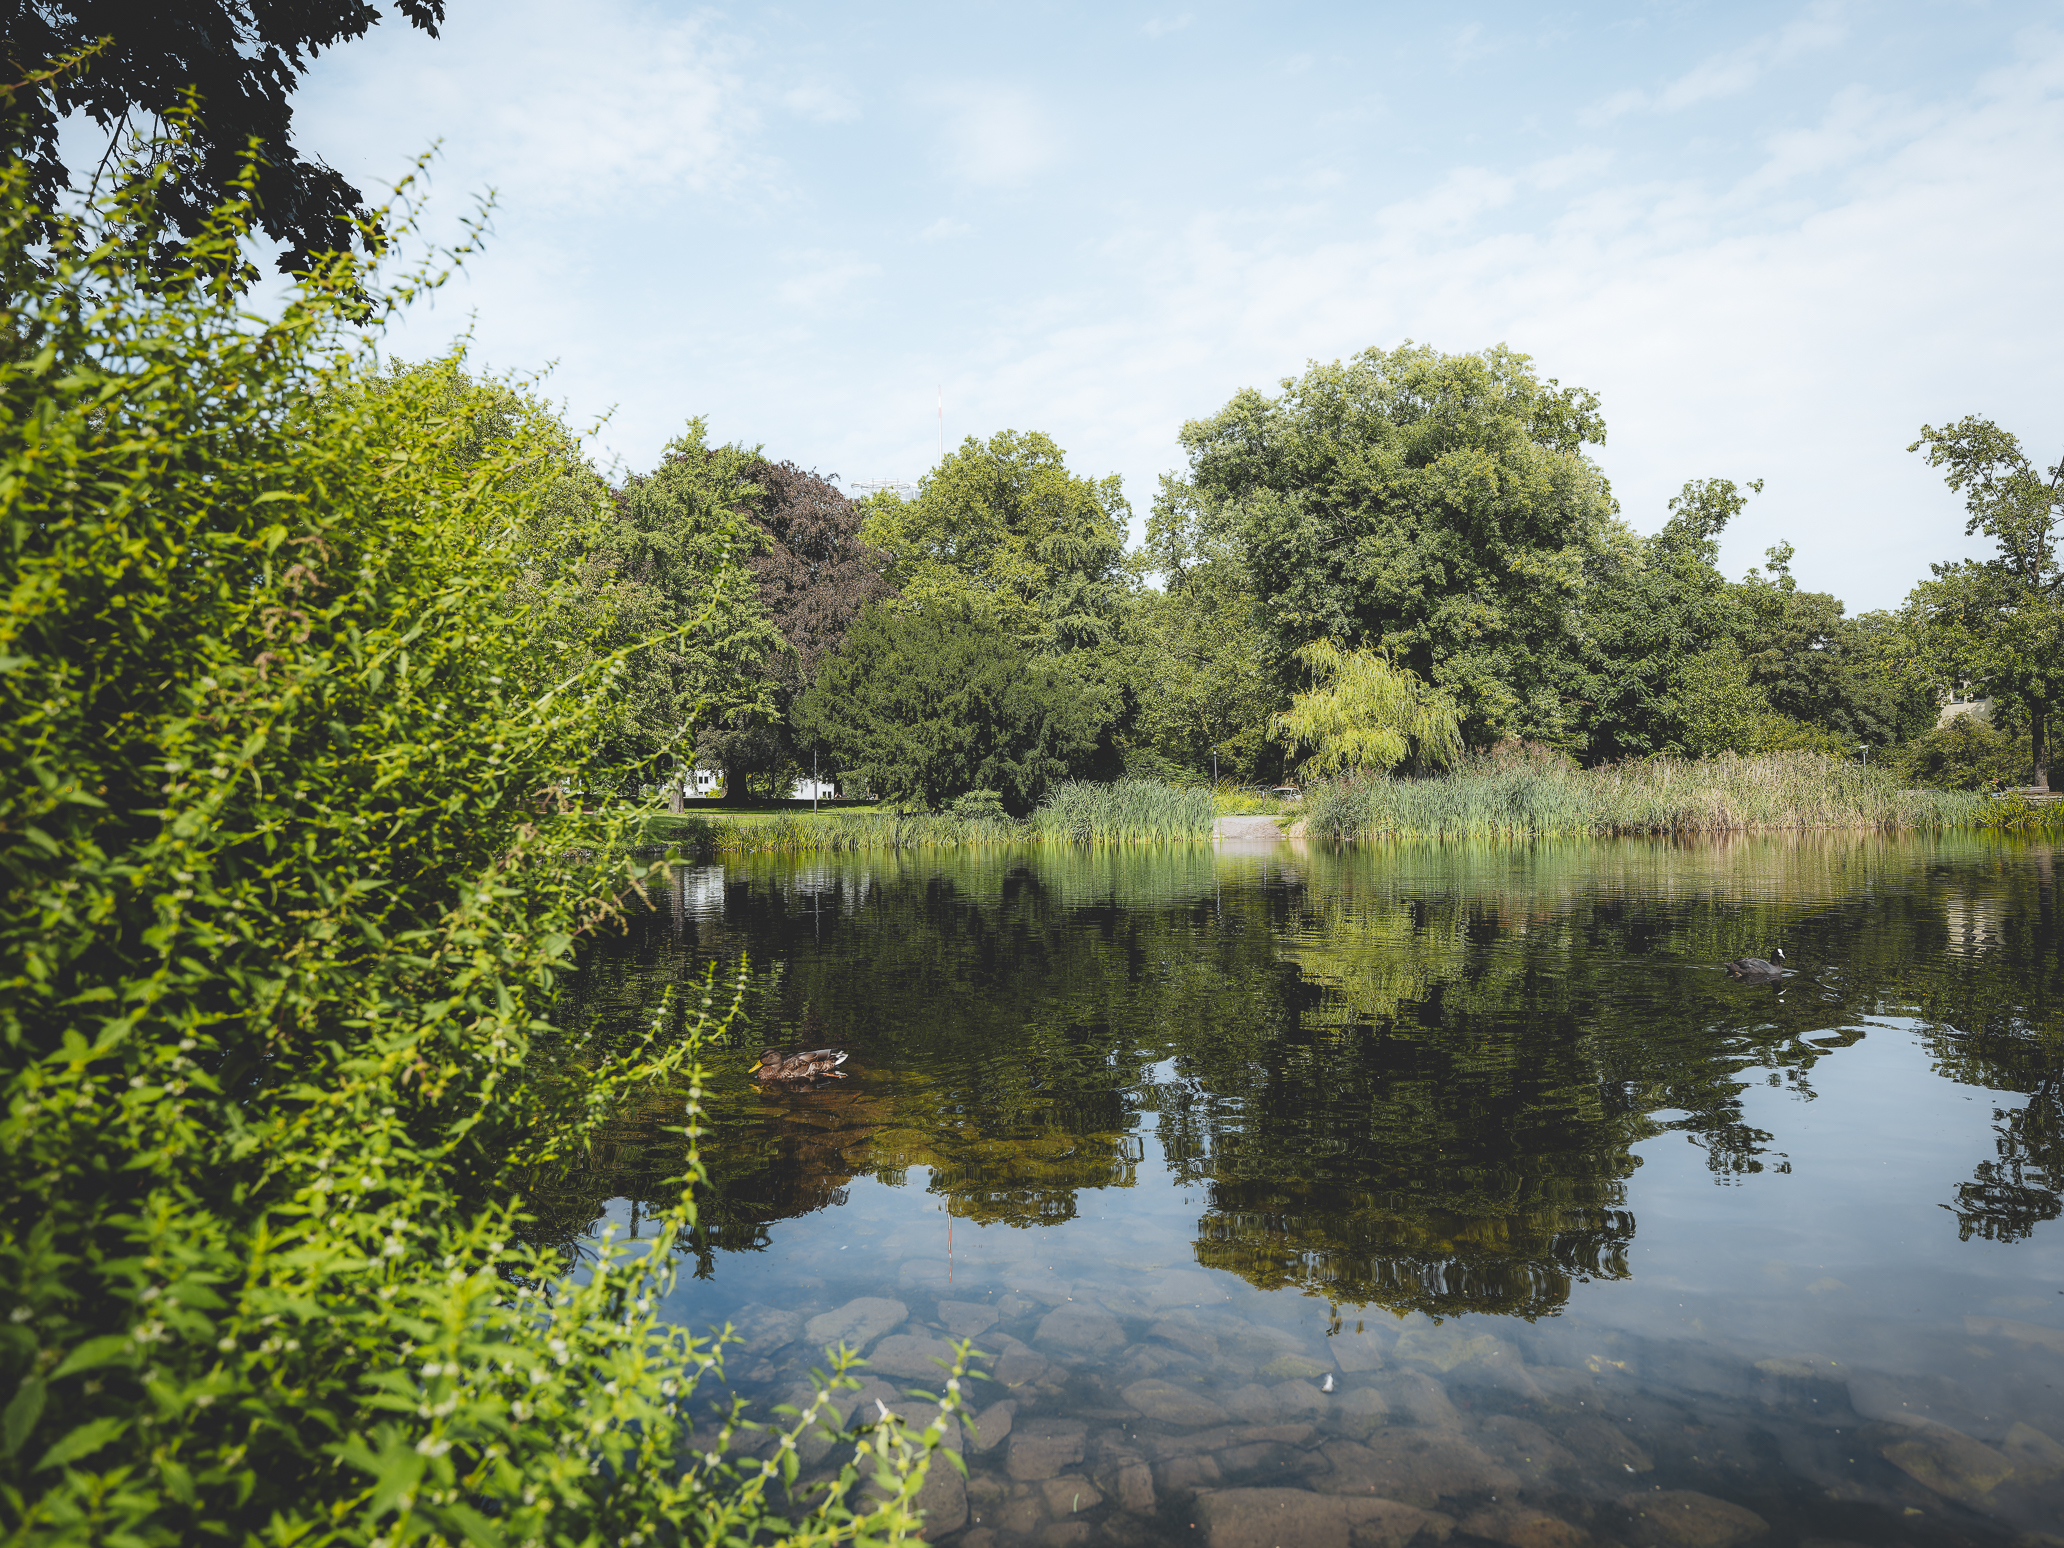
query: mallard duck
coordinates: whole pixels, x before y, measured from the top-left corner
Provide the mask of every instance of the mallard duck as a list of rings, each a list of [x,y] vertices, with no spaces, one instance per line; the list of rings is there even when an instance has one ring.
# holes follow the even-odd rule
[[[810,1050],[784,1056],[774,1049],[764,1050],[752,1075],[755,1080],[781,1082],[829,1078],[847,1078],[839,1068],[848,1058],[848,1053],[831,1049]]]
[[[1773,982],[1789,975],[1790,970],[1783,968],[1768,960],[1750,957],[1745,957],[1724,963],[1724,970],[1734,979],[1746,982]],[[1775,950],[1774,955],[1781,962],[1784,954],[1781,949]]]

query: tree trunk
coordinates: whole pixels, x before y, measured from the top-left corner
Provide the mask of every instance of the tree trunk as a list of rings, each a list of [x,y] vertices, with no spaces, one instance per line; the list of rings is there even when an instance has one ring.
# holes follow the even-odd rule
[[[684,797],[681,777],[677,775],[670,778],[667,787],[667,796],[670,813],[681,816],[684,810]]]
[[[2033,758],[2033,782],[2036,793],[2040,796],[2049,794],[2046,735],[2047,723],[2047,706],[2038,705],[2033,708],[2031,716],[2031,735]]]

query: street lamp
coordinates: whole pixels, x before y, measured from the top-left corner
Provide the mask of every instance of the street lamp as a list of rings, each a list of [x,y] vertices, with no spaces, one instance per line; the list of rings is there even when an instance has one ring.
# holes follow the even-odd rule
[[[1862,758],[1862,762],[1863,766],[1867,767],[1868,759],[1868,744],[1857,744]]]

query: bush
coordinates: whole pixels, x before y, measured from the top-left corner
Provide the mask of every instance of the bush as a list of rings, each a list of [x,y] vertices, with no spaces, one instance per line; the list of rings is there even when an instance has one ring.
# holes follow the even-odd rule
[[[1973,715],[1959,715],[1898,749],[1891,762],[1901,778],[1914,786],[1942,790],[1984,790],[2023,785],[2033,778],[2033,746],[2029,735],[2011,736]]]
[[[12,1543],[710,1541],[760,1530],[775,1462],[727,1461],[727,1434],[689,1440],[683,1404],[717,1352],[658,1320],[671,1240],[694,1220],[686,1194],[647,1259],[606,1258],[575,1284],[556,1255],[520,1245],[525,1219],[509,1202],[527,1170],[579,1145],[632,1091],[679,1080],[695,1136],[696,1037],[591,1047],[550,1022],[553,988],[576,948],[643,886],[640,870],[606,858],[622,830],[572,814],[561,796],[606,728],[605,696],[560,683],[542,609],[509,601],[552,585],[523,529],[567,448],[519,414],[482,441],[480,403],[417,372],[373,388],[351,327],[370,277],[339,258],[291,293],[273,322],[244,317],[220,284],[251,235],[248,202],[219,210],[185,250],[192,269],[152,273],[149,176],[52,249],[38,249],[18,165],[0,172],[0,255],[14,300],[0,371],[0,489],[11,590],[0,624],[0,751],[15,774],[0,792],[0,1032],[7,1100],[0,1124],[0,1275],[11,1317],[0,1326],[0,1529]],[[906,1529],[918,1474],[887,1436],[811,1514],[819,1540]],[[896,1456],[880,1507],[860,1513],[849,1489],[882,1448]]]
[[[800,735],[825,748],[847,779],[893,800],[914,800],[934,810],[971,789],[995,789],[1012,816],[1027,815],[1056,781],[1086,772],[1101,751],[1105,729],[1090,695],[1054,660],[1031,658],[998,621],[974,614],[963,604],[935,599],[919,611],[896,612],[878,604],[867,608],[826,662],[816,683],[798,699],[792,717]]]

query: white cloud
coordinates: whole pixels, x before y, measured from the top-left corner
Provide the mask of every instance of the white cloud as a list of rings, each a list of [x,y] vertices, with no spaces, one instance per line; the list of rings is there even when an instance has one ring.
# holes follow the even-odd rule
[[[943,161],[956,176],[979,186],[1003,186],[1022,182],[1051,165],[1060,155],[1060,139],[1044,107],[1027,91],[1000,85],[968,84],[938,94],[936,99],[946,112],[940,146]]]
[[[1158,38],[1169,35],[1189,27],[1194,19],[1192,14],[1186,12],[1173,17],[1156,17],[1150,19],[1140,27],[1139,32],[1150,38]]]
[[[1760,37],[1740,48],[1715,54],[1653,92],[1629,89],[1614,93],[1583,116],[1593,126],[1637,111],[1673,112],[1746,93],[1772,68],[1788,64],[1811,52],[1836,45],[1846,38],[1847,30],[1840,21],[1842,7],[1833,0],[1817,0],[1802,17],[1783,28]]]
[[[880,274],[880,266],[850,253],[811,251],[792,255],[790,261],[800,269],[776,285],[776,294],[785,305],[813,311],[841,299],[860,281]]]

